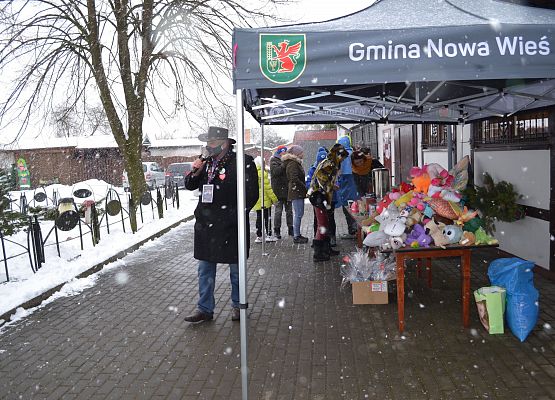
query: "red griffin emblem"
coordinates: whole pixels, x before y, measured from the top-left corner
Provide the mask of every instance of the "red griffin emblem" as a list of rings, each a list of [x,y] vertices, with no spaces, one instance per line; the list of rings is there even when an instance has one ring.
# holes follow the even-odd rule
[[[290,47],[288,39],[278,43],[279,48],[272,44],[273,49],[276,53],[276,57],[281,63],[281,68],[276,72],[290,72],[294,69],[296,62],[295,60],[299,55],[302,43],[298,42]]]

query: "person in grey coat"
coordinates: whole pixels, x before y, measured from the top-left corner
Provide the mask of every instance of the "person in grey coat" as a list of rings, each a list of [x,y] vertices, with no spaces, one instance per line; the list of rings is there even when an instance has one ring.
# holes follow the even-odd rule
[[[293,218],[292,203],[288,199],[288,184],[285,166],[281,158],[283,153],[287,152],[287,147],[282,145],[277,148],[275,153],[270,159],[270,165],[271,187],[278,200],[278,202],[274,204],[274,235],[277,239],[281,239],[282,210],[285,209],[286,217],[286,222],[288,229],[288,235],[293,237]]]
[[[302,218],[304,214],[304,201],[306,197],[307,191],[305,184],[305,172],[302,163],[304,153],[303,148],[297,145],[294,145],[289,147],[287,151],[283,156],[283,161],[286,169],[286,173],[288,181],[288,200],[292,202],[294,214],[293,222],[294,232],[293,242],[296,244],[308,243],[308,238],[302,236],[300,231]]]

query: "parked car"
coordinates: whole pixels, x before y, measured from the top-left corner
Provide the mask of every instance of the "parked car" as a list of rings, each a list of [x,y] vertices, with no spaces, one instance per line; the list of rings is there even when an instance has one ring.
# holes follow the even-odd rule
[[[184,181],[185,177],[191,172],[192,168],[192,162],[184,162],[182,163],[173,163],[168,166],[166,170],[166,184],[172,183],[178,185],[178,187],[183,188],[185,185]]]
[[[160,186],[163,186],[165,182],[165,174],[164,170],[158,163],[154,162],[142,162],[143,169],[145,180],[149,189],[153,189]],[[124,169],[122,179],[122,185],[126,191],[129,189],[129,185],[127,173]]]

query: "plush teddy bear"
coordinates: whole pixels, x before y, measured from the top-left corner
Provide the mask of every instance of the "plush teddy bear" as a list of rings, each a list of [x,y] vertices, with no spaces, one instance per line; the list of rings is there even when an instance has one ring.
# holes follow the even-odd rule
[[[460,245],[466,246],[470,246],[475,244],[475,240],[476,240],[474,233],[467,231],[463,231],[462,237],[461,238],[459,242]]]
[[[439,247],[442,247],[450,243],[443,234],[443,229],[446,225],[439,223],[437,223],[432,219],[426,223],[424,227],[428,229],[428,233],[432,238],[435,245]]]

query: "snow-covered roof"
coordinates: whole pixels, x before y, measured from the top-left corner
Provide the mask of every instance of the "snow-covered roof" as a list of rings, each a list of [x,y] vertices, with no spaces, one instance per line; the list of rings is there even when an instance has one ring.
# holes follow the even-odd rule
[[[64,148],[70,147],[80,149],[109,148],[118,148],[117,143],[112,135],[98,135],[96,136],[64,137],[57,137],[39,136],[35,138],[22,140],[11,144],[4,145],[0,145],[0,150],[22,150],[41,149]],[[205,145],[196,138],[153,139],[149,136],[150,148],[173,147],[192,147]]]

